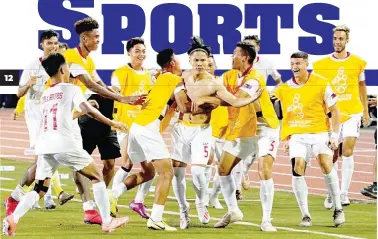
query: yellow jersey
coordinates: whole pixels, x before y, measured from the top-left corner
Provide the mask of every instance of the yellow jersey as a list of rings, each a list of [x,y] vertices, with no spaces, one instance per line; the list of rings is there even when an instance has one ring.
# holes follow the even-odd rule
[[[228,111],[227,107],[223,106],[220,106],[218,107],[212,111],[211,116],[210,124],[212,127],[212,136],[218,138],[222,138],[226,132],[228,124]],[[218,80],[222,80],[222,78],[216,77],[214,77]]]
[[[366,61],[355,55],[351,55],[349,52],[348,55],[345,59],[338,59],[331,55],[316,62],[313,65],[314,72],[326,78],[330,81],[333,91],[337,94],[338,98],[338,102],[337,104],[341,113],[341,124],[350,117],[344,117],[349,115],[362,113],[364,109],[362,104],[360,100],[359,87],[359,78],[361,74],[364,70],[366,66]]]
[[[138,95],[147,94],[151,90],[152,84],[151,79],[151,75],[149,71],[143,71],[145,70],[139,72],[133,69],[128,65],[126,65],[115,70],[112,74],[111,80],[112,84],[120,89],[120,93],[124,96],[134,96]],[[118,102],[114,102],[114,116],[113,116],[116,121],[121,122],[125,124],[130,128],[133,121],[137,116],[140,112],[142,106],[136,106],[127,104],[123,104]]]
[[[235,140],[236,138],[251,137],[256,136],[257,127],[257,123],[256,114],[253,104],[248,105],[240,108],[227,107],[228,111],[228,126],[225,135],[225,139],[231,141]],[[230,70],[223,74],[223,82],[225,86],[230,93],[235,94],[248,80],[253,79],[257,79],[264,80],[262,75],[258,71],[254,69],[250,69],[248,73],[244,77],[239,78],[239,71],[235,70]]]
[[[275,95],[280,101],[282,108],[283,119],[282,120],[281,139],[284,140],[289,136],[295,134],[307,134],[329,132],[329,125],[328,118],[325,111],[332,100],[336,103],[337,97],[335,93],[333,93],[329,85],[329,81],[322,77],[314,73],[311,73],[307,81],[304,85],[298,85],[295,83],[295,79],[290,80],[277,88]]]
[[[135,119],[134,122],[140,125],[144,126],[149,124],[160,117],[160,115],[164,115],[167,107],[167,104],[173,93],[177,85],[183,82],[182,78],[173,74],[169,72],[159,75],[150,92],[148,95],[146,100],[142,107],[141,111]]]
[[[81,51],[80,47],[76,47],[78,48],[74,48],[66,50],[63,54],[65,58],[67,63],[70,67],[70,73],[75,77],[79,72],[82,73],[83,69],[87,75],[88,74],[91,79],[96,82],[97,81],[96,76],[96,68],[94,63],[91,57],[89,55],[85,58],[81,55]],[[83,94],[85,94],[87,90],[87,87],[77,78],[76,78],[73,83],[74,84],[79,86]]]
[[[258,100],[259,103],[261,108],[263,117],[266,121],[268,125],[267,126],[273,129],[278,129],[280,125],[279,122],[277,115],[275,111],[269,95],[268,91],[266,87],[266,79],[263,77],[258,77],[254,80],[257,80],[259,84],[259,88],[262,88],[263,90],[262,94]]]

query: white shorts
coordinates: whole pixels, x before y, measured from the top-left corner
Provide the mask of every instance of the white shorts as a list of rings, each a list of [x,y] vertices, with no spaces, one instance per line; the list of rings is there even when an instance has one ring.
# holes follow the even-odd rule
[[[174,125],[172,132],[172,159],[183,163],[190,164],[207,165],[210,157],[211,151],[213,147],[212,132],[212,128],[210,125],[198,126],[189,126],[179,123]]]
[[[38,119],[27,119],[26,122],[29,134],[29,149],[26,149],[24,152],[25,155],[35,155],[35,151],[34,153],[36,143],[38,139],[40,131],[42,127],[42,120]]]
[[[226,141],[226,140],[222,138],[222,139],[214,137],[212,137],[213,141],[213,147],[215,155],[216,160],[219,162],[223,152],[223,148]]]
[[[329,139],[329,133],[325,132],[326,133],[308,134],[300,134],[292,135],[289,141],[289,151],[290,159],[298,157],[299,158],[303,158],[309,164],[313,152],[316,158],[319,154],[323,154],[328,155],[332,157],[334,152],[328,147]]]
[[[340,125],[339,134],[339,141],[342,142],[344,138],[349,137],[354,137],[358,138],[360,135],[361,117],[363,116],[360,114],[354,114],[356,115],[351,115],[351,118]]]
[[[55,172],[57,168],[61,165],[66,166],[75,170],[78,171],[88,166],[93,160],[91,156],[83,149],[75,151],[66,153],[46,154],[40,155],[38,156],[36,174],[35,180],[43,180],[47,178],[51,178]]]
[[[128,144],[127,151],[130,158],[133,163],[140,163],[144,161],[152,162],[152,160],[167,159],[171,159],[168,149],[160,132],[160,121],[158,119],[145,126],[142,126],[138,124],[133,123],[130,129],[128,139]]]
[[[123,132],[117,131],[117,139],[119,144],[121,145],[122,141],[128,136],[128,133],[127,132]]]
[[[223,150],[231,154],[232,155],[241,159],[244,159],[251,155],[255,154],[257,150],[257,146],[256,139],[255,137],[245,137],[241,138],[237,138],[233,141],[228,141],[227,139],[224,145]]]
[[[264,156],[271,155],[274,159],[276,158],[280,140],[279,137],[280,129],[274,129],[267,127],[261,127],[261,128],[259,136],[256,136],[257,146],[257,150],[258,150],[257,154],[257,158],[263,157]]]

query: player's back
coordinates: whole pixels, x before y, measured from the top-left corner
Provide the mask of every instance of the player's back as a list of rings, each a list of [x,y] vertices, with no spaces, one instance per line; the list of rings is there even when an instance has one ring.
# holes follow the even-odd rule
[[[76,133],[73,124],[73,111],[74,107],[78,110],[80,103],[85,101],[79,87],[68,83],[58,83],[60,84],[53,85],[42,94],[41,101],[41,109],[43,121],[42,122],[39,139],[37,143],[36,150],[38,154],[49,154],[67,152],[71,152],[82,148],[82,146],[78,144],[75,137]]]

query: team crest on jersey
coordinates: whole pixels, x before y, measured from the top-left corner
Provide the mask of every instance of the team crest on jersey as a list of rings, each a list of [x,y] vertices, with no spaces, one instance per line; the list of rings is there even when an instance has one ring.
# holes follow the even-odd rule
[[[347,75],[343,72],[345,71],[344,67],[340,67],[336,76],[333,80],[332,83],[333,84],[335,89],[338,92],[336,93],[342,94],[346,92],[347,88]]]
[[[299,119],[303,119],[304,117],[303,109],[303,105],[304,104],[300,103],[300,94],[295,94],[293,99],[293,103],[288,107],[287,111],[289,112],[293,112],[296,118]]]

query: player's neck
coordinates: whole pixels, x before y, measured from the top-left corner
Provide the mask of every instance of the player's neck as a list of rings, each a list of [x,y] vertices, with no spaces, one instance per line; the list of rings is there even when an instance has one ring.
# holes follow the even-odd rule
[[[59,77],[51,77],[51,86],[49,87],[51,87],[60,83],[62,83],[62,82]]]
[[[252,68],[252,64],[245,64],[239,69],[240,73],[239,73],[241,76],[242,77],[248,74],[248,73],[251,69]]]
[[[130,61],[129,66],[133,69],[139,71],[143,70],[143,68],[141,64],[138,64],[131,62]]]
[[[304,72],[304,73],[298,76],[294,76],[295,83],[299,84],[297,85],[302,85],[306,83],[307,82],[310,75],[311,74],[307,71]]]
[[[86,58],[90,53],[89,49],[82,43],[80,43],[78,47],[80,55],[84,58]]]
[[[348,57],[348,52],[345,50],[344,50],[340,52],[334,52],[333,55],[335,58],[340,59],[344,59]]]

